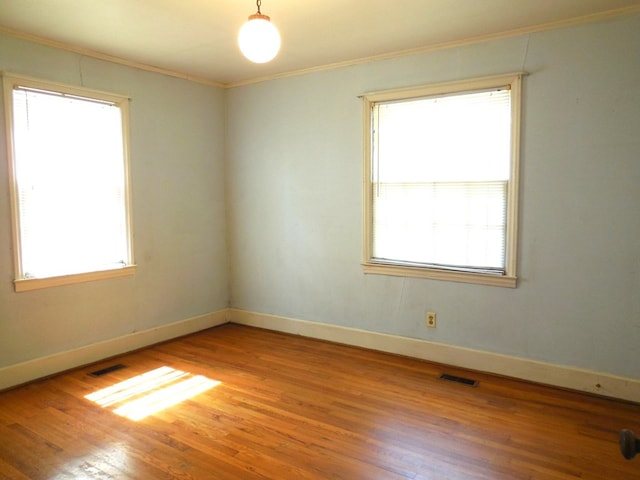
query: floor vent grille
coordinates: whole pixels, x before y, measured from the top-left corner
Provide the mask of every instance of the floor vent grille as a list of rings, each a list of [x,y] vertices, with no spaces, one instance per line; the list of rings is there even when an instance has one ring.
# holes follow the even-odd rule
[[[90,376],[98,377],[121,369],[126,368],[125,365],[121,364],[117,364],[89,373]]]
[[[440,375],[439,379],[460,383],[468,386],[475,387],[478,385],[478,381],[476,380],[471,379],[463,377],[446,374],[444,374],[444,373]]]

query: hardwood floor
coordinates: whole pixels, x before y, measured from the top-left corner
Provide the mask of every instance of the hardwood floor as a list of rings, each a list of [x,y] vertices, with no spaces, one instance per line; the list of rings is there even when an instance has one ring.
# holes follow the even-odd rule
[[[431,364],[423,361],[235,325],[226,325],[18,388],[0,394],[0,478],[5,479],[322,479],[492,479],[640,479],[640,459],[625,460],[618,450],[618,431],[624,427],[640,432],[640,406]],[[475,388],[438,379],[442,371],[479,380]],[[170,399],[183,398],[198,390],[203,392],[136,421],[122,415],[143,416]],[[88,373],[118,363],[127,367],[95,378]],[[151,389],[142,380],[154,385],[156,393],[144,398],[143,389]],[[148,373],[128,383],[134,394],[117,383]],[[148,398],[140,411],[131,400]]]

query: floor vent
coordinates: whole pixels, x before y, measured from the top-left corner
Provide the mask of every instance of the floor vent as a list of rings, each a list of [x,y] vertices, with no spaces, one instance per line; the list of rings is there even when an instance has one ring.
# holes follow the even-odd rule
[[[474,387],[478,385],[478,381],[476,380],[471,379],[452,375],[448,374],[441,374],[439,378],[443,380],[445,380],[460,383],[465,385]]]
[[[90,376],[98,377],[121,369],[126,368],[125,365],[121,364],[117,364],[89,373]]]

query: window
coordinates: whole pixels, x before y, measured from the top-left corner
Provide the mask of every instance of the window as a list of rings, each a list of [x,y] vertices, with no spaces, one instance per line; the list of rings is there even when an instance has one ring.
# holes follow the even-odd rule
[[[503,76],[364,95],[365,141],[365,174],[364,269],[366,273],[421,277],[511,287],[516,287],[517,206],[520,88],[521,74]]]
[[[10,185],[11,189],[16,291],[20,291],[125,275],[134,274],[129,203],[127,145],[128,99],[120,96],[59,85],[6,74],[3,79],[9,150]]]

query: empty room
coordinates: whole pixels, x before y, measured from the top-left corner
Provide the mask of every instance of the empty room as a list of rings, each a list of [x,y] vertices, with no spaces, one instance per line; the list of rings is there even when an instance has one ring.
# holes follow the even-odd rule
[[[147,479],[544,480],[640,479],[640,315],[640,0],[405,0],[399,1],[171,0],[0,0],[0,444],[0,479]]]

